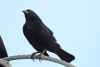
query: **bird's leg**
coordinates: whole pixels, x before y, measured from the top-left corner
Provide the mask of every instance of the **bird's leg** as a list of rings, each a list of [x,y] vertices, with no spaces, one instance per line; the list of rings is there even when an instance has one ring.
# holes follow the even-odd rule
[[[32,58],[34,62],[35,60],[34,59],[35,57],[34,56],[38,53],[40,52],[36,52],[31,54],[31,60]]]
[[[37,59],[38,57],[40,62],[42,60],[41,56],[43,55],[46,50],[47,52],[46,48],[42,53],[37,56]]]

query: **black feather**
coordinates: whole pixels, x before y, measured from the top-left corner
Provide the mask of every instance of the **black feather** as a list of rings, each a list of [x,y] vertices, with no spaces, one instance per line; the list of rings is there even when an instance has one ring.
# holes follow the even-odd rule
[[[70,62],[76,58],[72,55],[66,52],[60,48],[60,46],[56,41],[55,37],[53,36],[53,32],[46,26],[38,16],[36,13],[31,10],[25,10],[27,11],[23,11],[25,15],[26,21],[26,22],[23,27],[23,32],[25,36],[29,42],[37,51],[41,53],[42,52],[46,49],[51,52],[55,53],[56,54],[63,60],[67,62]],[[44,55],[48,56],[47,52],[45,52]]]

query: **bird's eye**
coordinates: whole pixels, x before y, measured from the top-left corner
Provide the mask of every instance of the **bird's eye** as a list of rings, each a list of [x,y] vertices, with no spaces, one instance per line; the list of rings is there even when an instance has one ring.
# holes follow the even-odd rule
[[[29,12],[32,12],[30,9]]]
[[[28,11],[29,13],[33,11],[29,9],[25,11]]]

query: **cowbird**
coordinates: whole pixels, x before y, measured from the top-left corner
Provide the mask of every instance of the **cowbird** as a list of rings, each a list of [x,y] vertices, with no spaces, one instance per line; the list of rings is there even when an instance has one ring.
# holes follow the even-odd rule
[[[2,40],[1,35],[0,38],[0,58],[8,57],[8,55],[5,47]],[[0,67],[4,67],[4,66],[0,64]]]
[[[23,27],[23,32],[25,36],[29,42],[38,52],[35,53],[43,53],[43,55],[48,56],[49,56],[47,52],[48,51],[55,53],[57,55],[63,60],[70,63],[71,61],[75,59],[75,57],[62,49],[61,47],[57,42],[57,41],[53,35],[53,32],[46,26],[35,12],[29,9],[28,10],[24,10],[23,12],[25,16],[26,20],[26,21]],[[34,54],[33,52],[32,56]],[[44,51],[46,52],[43,52]]]

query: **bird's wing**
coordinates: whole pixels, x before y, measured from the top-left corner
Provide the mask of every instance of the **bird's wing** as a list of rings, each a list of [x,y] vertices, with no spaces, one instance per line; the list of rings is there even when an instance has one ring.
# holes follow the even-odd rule
[[[53,32],[43,23],[41,23],[43,30],[49,34],[52,38],[55,42],[56,40],[54,36],[53,37]]]
[[[41,26],[41,29],[38,33],[41,38],[45,43],[48,48],[53,49],[55,50],[56,48],[55,42],[52,37],[53,35],[50,34],[54,32],[49,31],[51,30],[47,28],[49,27],[46,27],[42,22],[40,26]]]

